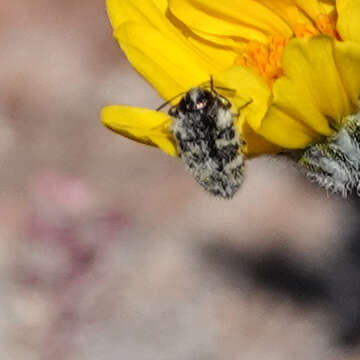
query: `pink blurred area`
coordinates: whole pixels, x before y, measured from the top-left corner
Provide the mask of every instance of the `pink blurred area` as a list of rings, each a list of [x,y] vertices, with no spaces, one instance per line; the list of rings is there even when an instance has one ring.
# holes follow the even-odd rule
[[[330,347],[318,312],[298,309],[290,302],[248,289],[236,291],[216,277],[216,271],[199,257],[199,249],[218,240],[255,253],[276,245],[307,258],[310,263],[316,263],[334,251],[340,241],[342,217],[349,209],[341,202],[310,185],[289,165],[264,158],[249,163],[245,184],[234,200],[227,202],[210,197],[194,182],[178,159],[168,157],[159,150],[134,143],[107,130],[100,124],[99,113],[102,106],[119,103],[155,108],[163,102],[154,91],[130,66],[113,38],[103,2],[99,0],[60,1],[50,0],[0,2],[0,162],[1,166],[0,239],[0,358],[6,360],[67,360],[250,359],[299,359],[334,360],[350,358]]]

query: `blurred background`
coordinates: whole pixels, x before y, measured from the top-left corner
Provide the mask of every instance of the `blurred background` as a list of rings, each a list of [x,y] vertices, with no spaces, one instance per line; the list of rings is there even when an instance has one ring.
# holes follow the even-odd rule
[[[124,359],[135,360],[306,359],[323,360],[360,359],[360,281],[359,204],[354,200],[341,200],[310,184],[287,163],[266,158],[254,160],[247,165],[247,181],[233,201],[224,201],[208,196],[185,171],[181,162],[164,154],[159,150],[129,141],[102,127],[99,117],[101,106],[119,103],[155,108],[164,101],[130,67],[113,38],[103,1],[18,0],[0,2],[0,165],[0,353],[3,360],[103,360]]]

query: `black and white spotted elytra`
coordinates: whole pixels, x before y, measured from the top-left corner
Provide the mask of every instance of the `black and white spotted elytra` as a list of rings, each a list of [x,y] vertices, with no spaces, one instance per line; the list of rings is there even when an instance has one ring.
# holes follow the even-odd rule
[[[234,115],[231,111],[231,103],[224,97],[216,92],[211,82],[211,89],[207,90],[201,86],[193,88],[186,93],[177,105],[170,108],[169,114],[173,119],[171,130],[177,142],[177,149],[185,165],[196,180],[206,191],[216,196],[228,199],[232,198],[242,184],[244,176],[244,157],[241,150],[242,146],[242,141],[238,132],[234,125]]]

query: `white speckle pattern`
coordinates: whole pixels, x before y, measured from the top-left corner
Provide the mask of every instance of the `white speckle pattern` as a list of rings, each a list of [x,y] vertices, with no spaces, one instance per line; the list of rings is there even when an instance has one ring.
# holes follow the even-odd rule
[[[169,113],[174,120],[171,129],[173,134],[177,141],[177,148],[186,167],[202,187],[211,194],[228,199],[232,198],[243,182],[244,158],[242,151],[242,142],[239,134],[234,125],[230,102],[224,99],[214,90],[209,91],[200,87],[196,87],[187,92],[177,105],[171,108]]]
[[[345,119],[345,124],[339,131],[322,143],[310,146],[305,150],[299,162],[306,175],[311,181],[315,182],[324,187],[329,191],[335,193],[339,193],[344,197],[355,190],[359,196],[360,190],[360,112],[355,115],[351,115]]]

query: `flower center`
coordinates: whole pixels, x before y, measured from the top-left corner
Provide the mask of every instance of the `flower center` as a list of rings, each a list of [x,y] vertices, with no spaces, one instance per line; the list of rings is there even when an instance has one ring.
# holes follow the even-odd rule
[[[269,36],[269,42],[265,44],[255,41],[248,42],[245,50],[240,53],[235,60],[235,64],[243,65],[253,69],[266,80],[270,87],[271,87],[275,80],[283,74],[281,61],[284,48],[290,38],[280,34]],[[339,35],[336,30],[336,14],[333,13],[329,15],[323,14],[318,15],[318,16],[313,24],[298,24],[293,28],[294,36],[298,38],[315,36],[321,34],[328,35],[340,40]]]
[[[246,49],[235,59],[235,64],[243,65],[253,69],[269,83],[270,87],[275,80],[275,79],[282,75],[281,57],[284,48],[288,40],[284,35],[275,35],[270,37],[270,40],[268,44],[264,44],[256,41],[250,41],[247,45]]]

